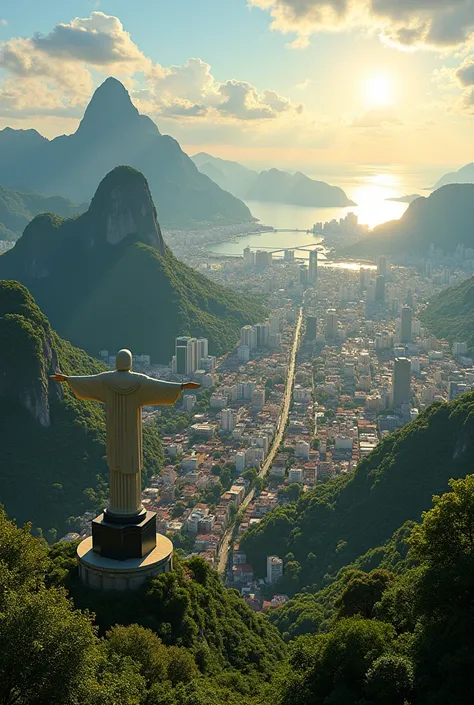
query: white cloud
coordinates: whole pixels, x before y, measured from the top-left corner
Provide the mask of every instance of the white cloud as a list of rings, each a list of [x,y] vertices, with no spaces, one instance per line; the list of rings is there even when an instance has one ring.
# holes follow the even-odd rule
[[[80,61],[93,66],[108,66],[120,64],[124,66],[129,64],[132,71],[149,66],[150,62],[131,39],[129,33],[125,31],[121,22],[117,17],[107,15],[102,12],[94,11],[89,18],[75,18],[68,24],[57,24],[49,34],[35,34],[31,41],[32,46],[48,56],[64,59],[68,61]]]
[[[300,106],[292,104],[290,100],[271,90],[264,90],[261,94],[249,82],[232,79],[222,82],[217,81],[212,73],[210,65],[198,58],[189,58],[184,65],[167,67],[155,65],[147,78],[148,90],[138,92],[136,96],[142,110],[177,118],[203,116],[250,121],[272,119],[287,111],[301,112]]]
[[[309,36],[318,32],[344,30],[357,25],[372,29],[376,28],[387,42],[404,47],[422,46],[442,49],[461,46],[470,40],[474,31],[474,0],[248,0],[248,4],[259,8],[270,13],[272,20],[272,28],[285,34],[296,33],[298,38],[290,45],[293,49],[307,46]]]
[[[6,19],[0,19],[0,25],[5,26],[7,26],[8,23]]]
[[[220,82],[213,76],[210,65],[199,58],[190,58],[184,64],[166,67],[153,63],[132,40],[118,18],[95,10],[88,18],[76,18],[67,23],[57,24],[48,34],[36,34],[30,38],[13,38],[0,44],[0,68],[4,73],[4,79],[0,81],[0,98],[3,102],[3,112],[18,117],[37,114],[38,110],[47,111],[49,105],[54,115],[63,111],[65,116],[75,112],[80,105],[84,106],[92,92],[97,72],[105,77],[111,73],[125,81],[143,112],[178,120],[197,118],[245,121],[270,120],[290,111],[298,116],[303,108],[272,90],[259,91],[248,82],[235,79]],[[138,89],[138,77],[145,82],[146,89]]]

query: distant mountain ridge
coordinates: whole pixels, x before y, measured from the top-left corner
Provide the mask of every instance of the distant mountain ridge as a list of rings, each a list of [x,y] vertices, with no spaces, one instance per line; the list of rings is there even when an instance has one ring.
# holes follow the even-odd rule
[[[75,133],[71,135],[63,135],[49,141],[34,130],[18,131],[7,128],[0,131],[0,182],[10,189],[35,190],[50,195],[59,194],[78,202],[89,201],[98,182],[117,165],[129,164],[146,174],[163,224],[169,227],[187,227],[206,222],[216,225],[250,221],[251,214],[247,206],[234,196],[224,191],[198,169],[173,138],[162,134],[150,118],[139,114],[124,86],[114,78],[108,78],[95,92]]]
[[[67,199],[60,196],[45,196],[32,192],[14,191],[0,185],[0,239],[14,241],[20,236],[24,229],[33,218],[41,213],[53,212],[62,217],[68,218],[81,213],[87,209],[87,205],[78,205]]]
[[[117,350],[125,346],[137,352],[150,354],[155,362],[169,363],[174,350],[174,338],[184,334],[208,337],[212,353],[223,353],[236,343],[241,326],[261,320],[265,314],[263,308],[249,299],[215,284],[204,276],[177,260],[164,243],[149,187],[143,174],[129,167],[117,167],[102,180],[88,210],[79,217],[67,220],[51,214],[38,215],[27,227],[15,247],[0,257],[0,278],[17,280],[27,286],[60,335],[95,355],[102,349]]]
[[[436,189],[449,184],[474,183],[474,163],[470,163],[458,169],[458,171],[445,174],[442,178],[438,180],[434,187]]]
[[[454,251],[458,244],[474,248],[474,185],[466,184],[452,184],[436,190],[428,198],[420,197],[413,201],[399,220],[387,222],[375,228],[369,235],[345,250],[345,254],[353,256],[372,256],[376,254],[425,254],[432,244],[448,253]]]
[[[291,173],[275,169],[259,172],[247,168],[237,162],[214,157],[206,153],[199,153],[191,157],[201,172],[207,175],[223,188],[237,196],[246,200],[258,200],[275,202],[285,204],[318,207],[342,207],[355,205],[339,187],[331,186],[324,182],[311,179],[301,172]]]

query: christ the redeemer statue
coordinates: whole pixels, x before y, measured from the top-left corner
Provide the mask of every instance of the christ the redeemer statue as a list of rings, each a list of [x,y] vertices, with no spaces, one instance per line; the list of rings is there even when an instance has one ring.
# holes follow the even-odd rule
[[[67,382],[78,399],[100,402],[105,405],[106,413],[107,449],[107,460],[110,472],[110,499],[106,514],[112,519],[130,521],[144,513],[141,503],[142,439],[142,407],[150,405],[162,405],[171,406],[177,401],[183,389],[197,389],[201,385],[191,382],[181,384],[156,380],[146,375],[132,372],[132,354],[128,349],[121,349],[116,356],[116,371],[89,376],[67,376],[58,372],[51,377],[58,382]]]

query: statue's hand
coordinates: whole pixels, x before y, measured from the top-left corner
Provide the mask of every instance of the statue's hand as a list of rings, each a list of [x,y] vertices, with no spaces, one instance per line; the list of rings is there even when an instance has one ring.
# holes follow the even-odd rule
[[[202,386],[200,384],[193,382],[186,382],[188,383],[183,383],[182,388],[185,389],[198,389]]]
[[[55,373],[57,374],[50,375],[50,378],[55,380],[56,381],[61,383],[67,380],[67,376],[61,373]]]

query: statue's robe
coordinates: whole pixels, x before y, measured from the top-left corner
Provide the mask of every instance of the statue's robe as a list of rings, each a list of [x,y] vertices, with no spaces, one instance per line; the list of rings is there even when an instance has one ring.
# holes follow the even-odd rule
[[[109,508],[110,513],[127,515],[138,513],[141,508],[141,470],[143,465],[142,446],[142,407],[150,405],[173,405],[179,397],[182,390],[181,384],[156,380],[146,375],[128,371],[113,371],[91,376],[68,376],[67,382],[76,396],[80,399],[104,403],[106,411],[107,448],[107,460],[110,471],[110,499]]]

